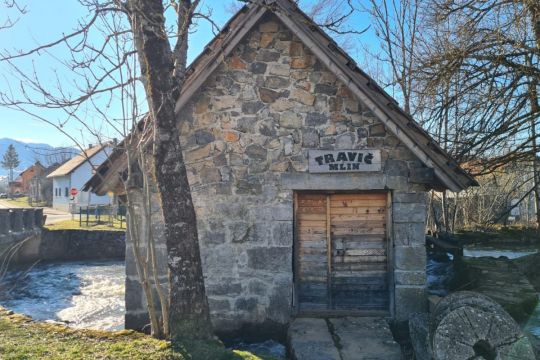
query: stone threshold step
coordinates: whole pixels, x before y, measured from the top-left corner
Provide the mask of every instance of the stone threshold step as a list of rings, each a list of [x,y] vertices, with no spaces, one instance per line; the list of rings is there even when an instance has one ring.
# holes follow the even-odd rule
[[[350,317],[328,318],[304,318],[296,318],[289,327],[287,339],[288,350],[292,360],[401,360],[401,347],[394,340],[387,321],[381,317]]]

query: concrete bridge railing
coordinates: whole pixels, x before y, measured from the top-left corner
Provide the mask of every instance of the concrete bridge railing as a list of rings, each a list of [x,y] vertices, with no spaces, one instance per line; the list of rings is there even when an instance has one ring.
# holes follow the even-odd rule
[[[9,263],[17,263],[21,257],[31,256],[38,253],[39,249],[39,244],[44,223],[43,218],[43,209],[35,208],[13,208],[11,209],[0,209],[0,263],[4,264]]]
[[[14,208],[10,209],[0,209],[0,235],[6,235],[39,229],[43,228],[43,209],[39,208]]]

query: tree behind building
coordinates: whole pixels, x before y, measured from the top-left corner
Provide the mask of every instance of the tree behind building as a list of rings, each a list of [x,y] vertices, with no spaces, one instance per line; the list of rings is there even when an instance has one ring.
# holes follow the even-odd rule
[[[9,180],[10,182],[14,180],[13,177],[13,170],[19,166],[20,165],[20,161],[18,157],[18,154],[12,144],[10,144],[7,149],[0,164],[1,164],[2,168],[9,170]]]

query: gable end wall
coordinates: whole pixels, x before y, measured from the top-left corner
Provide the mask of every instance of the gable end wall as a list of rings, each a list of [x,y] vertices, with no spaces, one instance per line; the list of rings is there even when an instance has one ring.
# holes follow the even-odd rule
[[[292,247],[293,243],[293,190],[383,190],[392,192],[392,211],[393,221],[389,236],[393,240],[394,273],[396,305],[392,308],[397,318],[405,319],[410,312],[424,308],[425,274],[424,222],[425,214],[425,185],[410,183],[410,177],[426,170],[418,159],[369,112],[313,55],[275,16],[267,16],[245,38],[180,112],[181,139],[198,220],[198,226],[207,292],[215,326],[219,330],[236,330],[244,324],[286,324],[290,318],[293,299]],[[357,149],[374,148],[382,150],[382,172],[346,174],[309,174],[307,159],[308,149]],[[129,259],[131,252],[127,249],[127,327],[136,327],[144,318],[144,300],[141,293],[133,299],[131,289],[138,288],[136,273]],[[165,248],[161,247],[161,257],[165,258]],[[166,272],[163,268],[162,278],[166,280]]]

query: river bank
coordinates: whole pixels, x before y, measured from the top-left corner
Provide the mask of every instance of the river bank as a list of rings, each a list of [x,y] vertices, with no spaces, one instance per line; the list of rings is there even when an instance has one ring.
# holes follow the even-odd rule
[[[248,352],[236,350],[227,350],[220,342],[186,342],[174,348],[169,341],[158,340],[146,335],[132,331],[106,331],[74,329],[61,325],[34,321],[29,317],[17,314],[0,307],[0,359],[75,359],[156,359],[179,360],[189,359],[196,360],[210,359],[223,360],[256,360],[272,358],[262,358]]]

